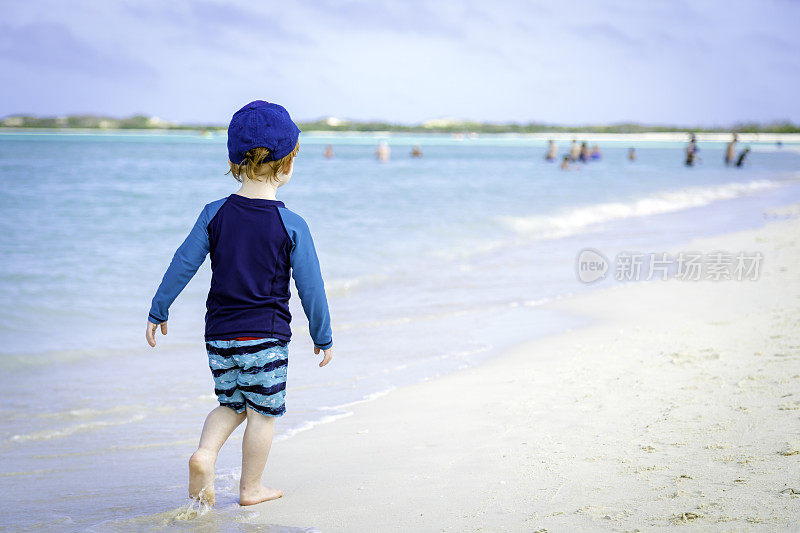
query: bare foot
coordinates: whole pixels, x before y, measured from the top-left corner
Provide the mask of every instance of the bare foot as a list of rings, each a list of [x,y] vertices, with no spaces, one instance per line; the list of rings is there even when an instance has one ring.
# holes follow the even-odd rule
[[[240,506],[246,506],[253,505],[267,501],[278,499],[283,496],[283,491],[269,487],[265,487],[262,485],[253,490],[240,489]]]
[[[206,450],[198,449],[191,457],[189,461],[189,494],[191,498],[199,501],[213,507],[215,503],[214,474],[215,456]]]

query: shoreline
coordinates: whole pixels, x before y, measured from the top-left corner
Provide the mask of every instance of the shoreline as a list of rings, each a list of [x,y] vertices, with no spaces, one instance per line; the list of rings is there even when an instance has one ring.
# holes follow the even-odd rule
[[[576,132],[535,132],[525,133],[509,132],[475,133],[473,138],[470,132],[437,132],[433,131],[411,132],[400,132],[385,130],[364,131],[306,130],[303,134],[307,141],[327,137],[361,137],[367,139],[382,137],[424,137],[449,139],[461,135],[455,141],[468,143],[480,138],[491,139],[546,141],[551,139],[557,142],[568,142],[576,138],[589,142],[675,142],[686,143],[689,133],[679,131],[669,132],[611,133]],[[84,136],[88,135],[151,136],[155,135],[196,137],[202,139],[203,128],[147,129],[125,128],[121,129],[85,128],[65,128],[61,129],[39,128],[18,128],[0,127],[0,135],[47,135]],[[787,144],[786,148],[791,148],[795,144],[800,144],[800,133],[779,133],[762,132],[758,133],[738,133],[739,143],[775,143],[779,141]],[[731,132],[695,132],[698,142],[728,143],[731,137]],[[214,131],[206,140],[210,140],[225,137],[226,131]]]
[[[350,406],[353,414],[274,443],[264,480],[285,490],[285,498],[250,508],[258,511],[257,522],[332,531],[378,529],[475,530],[565,528],[621,529],[671,527],[687,522],[701,527],[730,528],[791,525],[796,521],[798,465],[793,455],[800,453],[800,441],[792,440],[790,427],[800,428],[797,415],[800,404],[800,342],[789,326],[800,323],[797,302],[800,280],[790,267],[800,257],[795,240],[800,224],[794,217],[756,229],[692,241],[685,249],[761,249],[765,256],[763,277],[755,282],[657,282],[622,285],[546,303],[548,307],[569,311],[595,320],[586,328],[533,340],[474,366],[436,379],[398,388],[376,399]],[[659,304],[643,311],[641,301]],[[757,325],[769,335],[747,330]],[[797,206],[784,210],[797,216]]]

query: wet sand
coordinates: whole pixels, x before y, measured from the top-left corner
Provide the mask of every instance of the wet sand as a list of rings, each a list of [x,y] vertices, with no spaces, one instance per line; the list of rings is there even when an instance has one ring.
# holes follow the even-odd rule
[[[352,406],[353,415],[274,444],[263,481],[286,491],[282,499],[252,507],[246,521],[331,531],[530,531],[676,529],[685,526],[713,531],[786,529],[800,522],[800,237],[799,209],[796,205],[767,215],[775,219],[762,229],[696,241],[673,251],[759,251],[765,254],[760,281],[661,281],[622,285],[547,305],[597,319],[590,327],[531,342],[480,365],[442,378],[398,389],[377,400]]]

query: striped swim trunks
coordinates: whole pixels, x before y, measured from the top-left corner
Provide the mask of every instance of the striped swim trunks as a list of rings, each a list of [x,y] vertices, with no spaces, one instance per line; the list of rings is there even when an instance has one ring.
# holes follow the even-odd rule
[[[288,341],[271,338],[247,338],[247,340],[232,339],[207,341],[206,345],[210,368],[214,378],[215,390],[220,405],[233,409],[238,413],[244,412],[246,406],[265,416],[282,416],[285,411],[285,391],[288,361]]]

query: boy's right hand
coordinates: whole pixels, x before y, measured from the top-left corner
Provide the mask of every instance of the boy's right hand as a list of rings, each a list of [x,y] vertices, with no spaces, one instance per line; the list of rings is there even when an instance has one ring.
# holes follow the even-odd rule
[[[332,352],[332,346],[331,348],[322,350],[324,353],[324,358],[319,364],[320,367],[323,367],[329,363],[332,358],[333,353]],[[314,351],[315,354],[320,354],[321,349],[315,346]]]
[[[146,338],[148,343],[151,347],[155,347],[156,345],[155,335],[158,325],[148,321],[147,324],[146,334]],[[162,335],[167,335],[167,322],[160,323]]]

